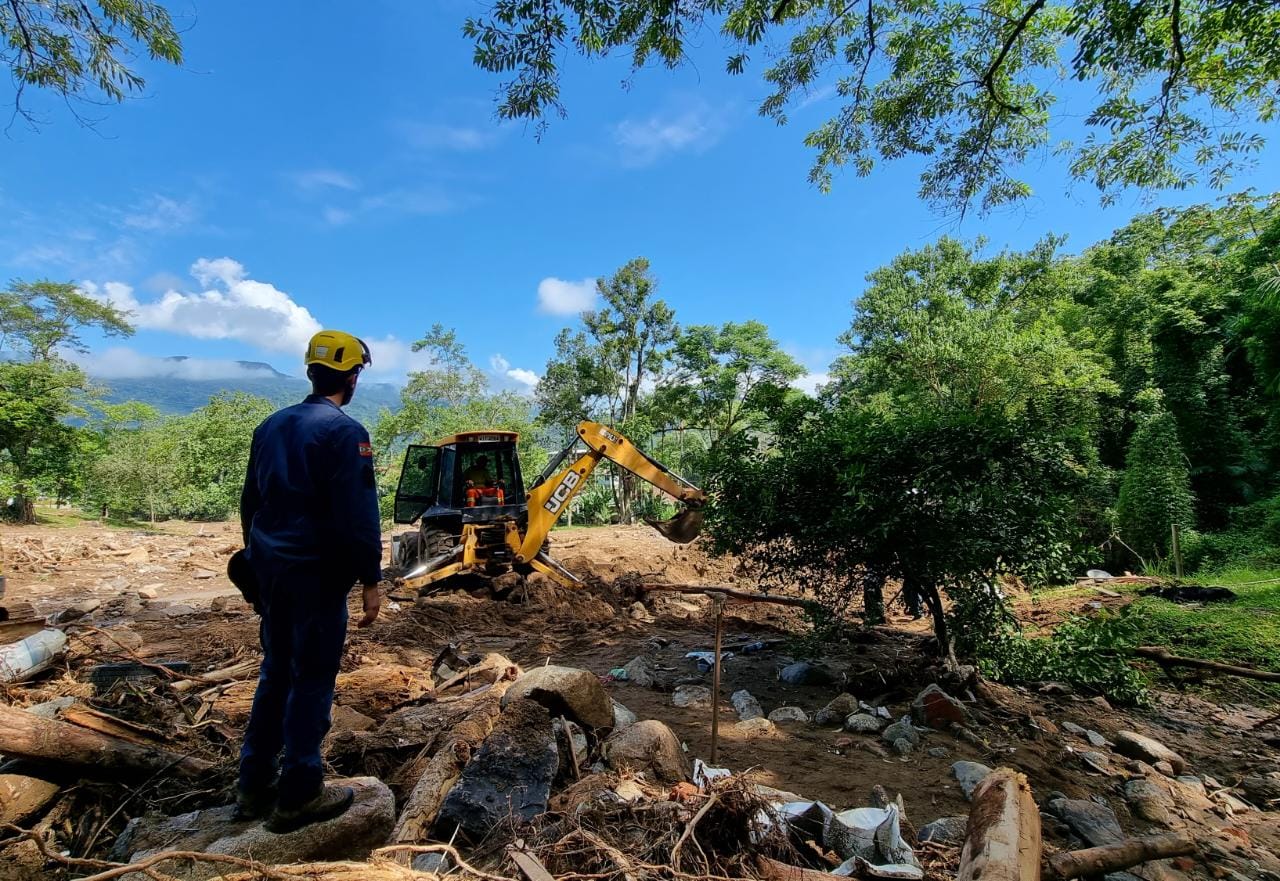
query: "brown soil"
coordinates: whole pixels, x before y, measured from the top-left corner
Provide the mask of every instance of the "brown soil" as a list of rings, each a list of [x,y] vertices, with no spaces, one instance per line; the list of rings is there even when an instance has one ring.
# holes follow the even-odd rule
[[[757,768],[759,782],[843,809],[866,805],[876,784],[903,797],[910,826],[968,812],[950,768],[957,759],[1011,766],[1027,774],[1040,804],[1054,791],[1075,798],[1100,798],[1114,808],[1127,832],[1144,833],[1150,825],[1130,815],[1121,796],[1123,777],[1098,774],[1079,757],[1091,747],[1079,737],[1042,732],[1031,717],[1081,724],[1111,739],[1123,728],[1152,736],[1182,754],[1197,774],[1209,774],[1228,788],[1245,776],[1277,770],[1280,752],[1252,729],[1276,708],[1236,704],[1222,706],[1173,693],[1158,693],[1151,709],[1120,711],[1082,694],[1054,695],[984,684],[981,697],[953,688],[972,708],[971,736],[931,731],[913,754],[899,758],[878,738],[847,734],[809,724],[783,723],[768,737],[744,737],[727,696],[747,688],[767,711],[795,705],[812,715],[843,690],[900,718],[923,686],[946,676],[924,647],[927,625],[902,618],[824,648],[821,657],[808,658],[802,648],[805,623],[796,609],[734,604],[726,617],[727,646],[764,638],[784,640],[762,651],[738,654],[724,664],[718,764],[736,771]],[[393,664],[430,673],[433,658],[450,642],[475,653],[499,652],[526,668],[546,661],[588,669],[603,677],[642,653],[651,656],[663,681],[656,689],[606,679],[612,697],[639,716],[664,720],[687,746],[690,758],[710,756],[710,711],[674,708],[668,691],[680,683],[711,683],[684,655],[712,648],[711,602],[700,596],[652,593],[637,608],[637,581],[751,586],[730,560],[710,558],[698,545],[675,547],[644,526],[558,531],[550,551],[588,585],[573,592],[536,577],[507,602],[475,597],[460,590],[412,601],[388,601],[375,627],[350,633],[343,671]],[[145,533],[93,527],[11,529],[2,536],[11,600],[27,600],[47,615],[88,597],[105,603],[92,617],[95,627],[131,629],[141,637],[140,657],[188,659],[201,672],[257,655],[256,617],[239,601],[211,612],[210,599],[236,594],[224,577],[226,559],[239,545],[234,524],[182,525]],[[88,697],[82,670],[92,663],[123,657],[115,647],[87,634],[57,675],[7,691],[7,701],[22,706],[72,691]],[[1210,824],[1240,830],[1258,866],[1280,872],[1280,827],[1273,812],[1248,812]],[[778,670],[798,659],[820,661],[837,676],[837,685],[796,687],[778,681]],[[157,604],[191,604],[196,612],[158,620],[138,620],[137,590],[149,587],[157,592]],[[240,720],[206,710],[205,735],[218,742],[229,767]],[[380,720],[391,708],[340,690],[336,701]],[[111,711],[146,716],[145,702],[121,700]],[[1199,862],[1168,878],[1213,876]],[[1050,825],[1045,834],[1050,847],[1068,844],[1061,831]],[[111,825],[114,831],[132,812],[125,810]],[[928,751],[940,747],[948,754],[934,758]],[[252,693],[248,683],[231,691]]]

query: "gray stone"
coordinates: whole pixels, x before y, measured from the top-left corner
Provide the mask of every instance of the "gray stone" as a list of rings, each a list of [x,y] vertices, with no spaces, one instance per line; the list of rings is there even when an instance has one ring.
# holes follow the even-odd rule
[[[892,746],[895,752],[901,756],[905,756],[911,753],[914,749],[914,745],[907,737],[900,737],[893,741]]]
[[[613,727],[615,731],[619,731],[629,727],[637,723],[638,719],[637,715],[621,704],[616,701],[612,701],[614,721]]]
[[[1086,736],[1088,730],[1077,724],[1069,721],[1065,721],[1061,723],[1061,727],[1066,731],[1072,734],[1082,737]]]
[[[1104,736],[1097,732],[1092,730],[1086,730],[1085,736],[1091,745],[1097,748],[1103,748],[1107,746],[1108,742]]]
[[[907,739],[913,746],[920,743],[920,735],[911,722],[910,717],[904,717],[886,728],[881,733],[881,738],[888,743],[892,744],[901,737]]]
[[[791,706],[784,706],[776,709],[769,713],[768,717],[769,721],[776,723],[783,722],[808,722],[809,718],[806,712],[799,707]]]
[[[465,767],[460,778],[445,798],[436,821],[439,840],[448,840],[456,826],[463,839],[473,844],[483,841],[499,829],[509,829],[513,819],[517,825],[547,812],[553,782],[559,768],[559,756],[548,710],[542,705],[530,699],[504,700],[503,710],[494,728]]]
[[[848,731],[858,733],[874,733],[879,731],[882,726],[882,721],[873,716],[863,713],[858,713],[849,716],[845,722],[844,728]]]
[[[946,758],[950,756],[950,751],[944,747],[934,747],[927,751],[928,755],[934,758]]]
[[[1191,789],[1200,795],[1207,797],[1207,790],[1204,781],[1197,776],[1184,774],[1176,777],[1177,781],[1183,785]],[[1247,794],[1253,797],[1253,795],[1250,791],[1250,777],[1245,777],[1241,784]],[[1274,798],[1280,799],[1280,786],[1276,786]],[[1280,773],[1273,772],[1269,776],[1280,777]],[[1280,779],[1276,782],[1280,784]]]
[[[197,609],[193,606],[185,603],[178,603],[167,606],[163,611],[168,618],[176,618],[188,616],[196,613]]]
[[[731,696],[731,702],[740,720],[744,721],[765,716],[762,706],[746,689],[734,692]]]
[[[656,720],[644,720],[612,734],[604,744],[604,755],[609,766],[618,771],[635,771],[653,775],[659,780],[669,783],[675,783],[687,778],[689,771],[686,759],[679,740],[665,724]]]
[[[911,706],[911,715],[916,724],[935,729],[944,729],[953,724],[964,724],[968,717],[968,711],[964,704],[947,694],[936,683],[930,685],[917,695]]]
[[[807,662],[796,662],[784,668],[779,675],[779,680],[792,685],[823,685],[831,683],[834,677],[828,671]]]
[[[1276,801],[1280,801],[1280,772],[1273,771],[1263,774],[1255,774],[1244,777],[1240,785],[1245,795],[1260,808],[1267,810],[1274,809]],[[1196,787],[1203,794],[1205,790],[1204,783],[1196,777],[1178,777],[1180,781]]]
[[[1049,802],[1049,809],[1061,819],[1082,839],[1090,846],[1101,846],[1118,843],[1125,838],[1114,812],[1109,807],[1085,800],[1059,798]]]
[[[841,725],[851,715],[857,712],[859,703],[855,697],[848,693],[841,693],[815,714],[814,720],[815,724],[824,726],[833,725]]]
[[[917,834],[917,840],[921,842],[936,842],[947,845],[960,845],[965,840],[968,820],[967,815],[941,818],[931,822],[920,828]]]
[[[709,708],[712,697],[710,688],[702,685],[682,685],[675,690],[672,697],[672,702],[674,706],[682,708]]]
[[[1078,755],[1088,764],[1100,772],[1107,773],[1110,771],[1110,757],[1106,754],[1094,751],[1083,751]]]
[[[1124,795],[1137,815],[1151,822],[1167,826],[1170,818],[1170,810],[1173,806],[1171,797],[1167,791],[1145,778],[1136,778],[1127,781],[1124,787]]]
[[[1177,775],[1170,763],[1166,761],[1160,761],[1153,765],[1154,770],[1167,777],[1171,778],[1175,778]]]
[[[1158,741],[1131,731],[1119,731],[1116,735],[1115,750],[1121,754],[1131,758],[1142,760],[1152,764],[1166,760],[1172,767],[1177,775],[1186,771],[1187,763],[1181,756]]]
[[[652,662],[647,656],[641,655],[626,664],[623,668],[627,675],[627,681],[641,687],[652,687],[656,681]]]
[[[546,707],[553,716],[564,716],[589,728],[610,728],[613,724],[613,711],[610,699],[597,676],[589,671],[575,668],[548,665],[531,669],[515,680],[502,698],[501,704],[503,708],[520,699],[530,699]]]
[[[951,770],[953,775],[957,780],[965,798],[971,800],[973,793],[979,784],[992,772],[991,768],[980,763],[969,761],[958,761],[953,764]]]
[[[330,781],[334,785],[350,785],[357,795],[352,806],[338,817],[282,835],[271,834],[259,820],[234,821],[234,805],[205,809],[170,818],[139,817],[131,820],[112,848],[110,859],[121,862],[136,861],[163,851],[176,849],[237,856],[270,864],[284,864],[322,860],[363,860],[375,848],[384,844],[393,827],[396,818],[394,798],[388,787],[374,777]],[[168,862],[162,867],[166,875],[185,881],[200,881],[227,873],[224,863],[198,862]]]
[[[449,869],[448,855],[444,853],[420,853],[414,855],[411,861],[411,868],[420,872],[442,874]]]

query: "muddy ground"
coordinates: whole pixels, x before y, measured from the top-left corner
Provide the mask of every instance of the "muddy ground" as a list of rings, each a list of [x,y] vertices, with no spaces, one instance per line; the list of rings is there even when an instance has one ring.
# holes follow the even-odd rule
[[[756,768],[761,782],[841,809],[868,804],[873,785],[902,795],[911,827],[969,811],[950,768],[959,759],[1024,771],[1042,805],[1054,794],[1103,802],[1113,808],[1127,834],[1164,830],[1136,813],[1123,795],[1127,760],[1100,749],[1115,761],[1100,769],[1080,756],[1096,747],[1060,728],[1069,721],[1113,741],[1124,728],[1155,738],[1183,756],[1194,774],[1207,779],[1206,798],[1196,809],[1177,804],[1172,827],[1187,826],[1212,843],[1199,860],[1163,864],[1140,878],[1280,878],[1280,828],[1273,804],[1248,804],[1240,781],[1280,770],[1272,717],[1277,709],[1265,702],[1218,702],[1162,690],[1148,709],[1116,709],[1090,694],[988,685],[951,689],[972,707],[972,723],[960,733],[929,732],[918,749],[900,757],[881,739],[801,722],[780,723],[762,736],[740,733],[728,695],[747,688],[766,711],[797,705],[811,716],[843,690],[900,718],[923,686],[946,675],[926,648],[927,626],[902,617],[815,653],[802,639],[807,626],[796,609],[753,605],[729,607],[725,644],[777,639],[763,650],[737,654],[725,663],[719,764],[737,771]],[[546,662],[589,669],[604,678],[614,699],[642,718],[662,719],[687,746],[690,756],[707,758],[710,746],[710,710],[673,707],[670,691],[682,684],[711,682],[685,654],[712,647],[711,605],[703,597],[635,591],[638,581],[753,587],[729,560],[708,558],[697,546],[674,547],[645,526],[558,531],[550,550],[588,585],[572,593],[539,579],[501,602],[457,588],[428,598],[389,600],[375,627],[351,634],[342,670],[395,668],[429,671],[438,651],[451,642],[465,652],[500,652],[526,668]],[[136,656],[154,660],[187,660],[198,673],[257,656],[256,619],[224,577],[226,559],[240,544],[234,524],[171,524],[151,533],[92,527],[6,529],[2,536],[10,600],[26,600],[48,615],[88,598],[103,602],[89,617],[94,628],[137,633]],[[85,698],[84,667],[100,660],[120,660],[120,651],[86,630],[61,669],[27,686],[8,688],[6,701],[22,706],[77,690]],[[229,779],[232,750],[253,686],[246,680],[216,694],[199,724],[214,727],[225,741],[223,781]],[[792,686],[779,681],[778,671],[796,659],[818,662],[835,677],[828,685]],[[648,655],[658,670],[656,688],[612,680],[608,674],[640,655]],[[391,706],[370,706],[367,692],[340,686],[336,702],[377,720]],[[1048,849],[1080,845],[1066,827],[1050,819],[1044,830]],[[213,785],[183,803],[182,808],[224,797]],[[131,812],[112,818],[106,833],[117,831]]]

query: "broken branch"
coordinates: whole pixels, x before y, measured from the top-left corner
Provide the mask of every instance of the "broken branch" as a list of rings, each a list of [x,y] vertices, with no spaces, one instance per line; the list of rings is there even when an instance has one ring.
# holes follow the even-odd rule
[[[1160,835],[1132,838],[1119,843],[1073,851],[1065,851],[1054,854],[1047,861],[1057,877],[1065,881],[1079,877],[1098,876],[1123,870],[1148,861],[1196,853],[1194,841],[1187,834],[1171,833]]]

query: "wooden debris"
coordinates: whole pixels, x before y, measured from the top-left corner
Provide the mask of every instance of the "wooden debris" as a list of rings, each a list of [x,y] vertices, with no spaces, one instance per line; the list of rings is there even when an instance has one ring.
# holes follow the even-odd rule
[[[974,791],[965,842],[956,881],[1039,881],[1042,845],[1039,810],[1032,797],[1031,789],[1024,775],[1009,768],[999,768],[987,776]]]
[[[1100,876],[1126,869],[1148,861],[1196,853],[1195,843],[1188,834],[1172,833],[1159,835],[1133,838],[1114,844],[1073,851],[1065,851],[1054,854],[1048,861],[1051,868],[1058,878],[1066,880],[1080,877]]]
[[[148,775],[167,771],[186,776],[197,776],[209,770],[213,763],[194,757],[182,755],[159,747],[145,747],[113,735],[105,734],[65,722],[44,719],[22,710],[0,704],[0,754],[10,757],[34,759],[59,765],[73,766],[90,775],[103,777]]]
[[[1174,655],[1162,648],[1148,646],[1131,649],[1134,655],[1153,660],[1163,668],[1178,666],[1206,670],[1222,674],[1273,682],[1280,682],[1280,672],[1263,671],[1194,658],[1183,657]]]

